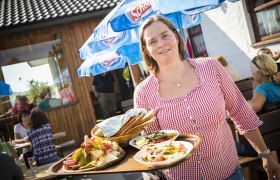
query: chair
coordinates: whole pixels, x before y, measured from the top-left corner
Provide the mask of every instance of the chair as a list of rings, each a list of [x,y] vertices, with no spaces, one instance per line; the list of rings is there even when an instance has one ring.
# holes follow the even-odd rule
[[[280,138],[279,140],[280,134],[280,123],[279,119],[280,115],[280,109],[277,109],[277,110],[263,114],[259,115],[260,120],[264,121],[263,122],[263,123],[259,128],[265,142],[268,148],[272,151],[279,152],[280,148]],[[239,157],[239,162],[243,168],[248,167],[249,167],[254,170],[257,170],[254,172],[262,172],[263,170],[262,165],[261,167],[261,162],[260,158],[256,157],[242,156],[244,157]],[[238,138],[236,139],[245,139],[243,136]],[[279,159],[276,153],[274,153],[275,157]],[[257,177],[252,178],[255,179],[259,177]],[[257,173],[253,173],[251,174],[255,174]]]
[[[123,110],[123,114],[124,113],[130,109],[132,109],[134,107],[133,103],[133,99],[127,99],[129,100],[122,101],[121,104]]]

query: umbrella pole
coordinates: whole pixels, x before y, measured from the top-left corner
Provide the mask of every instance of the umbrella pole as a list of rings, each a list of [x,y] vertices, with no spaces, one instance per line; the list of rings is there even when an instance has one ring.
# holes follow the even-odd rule
[[[131,76],[134,88],[135,88],[137,84],[136,83],[134,78],[133,71],[132,71],[130,62],[128,60],[128,65]]]

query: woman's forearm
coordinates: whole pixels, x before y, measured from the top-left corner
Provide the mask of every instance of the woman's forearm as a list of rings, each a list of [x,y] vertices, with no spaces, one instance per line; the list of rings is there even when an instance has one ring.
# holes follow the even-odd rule
[[[267,147],[258,128],[251,130],[244,134],[245,137],[253,147],[256,151],[258,154],[262,152],[267,149]]]

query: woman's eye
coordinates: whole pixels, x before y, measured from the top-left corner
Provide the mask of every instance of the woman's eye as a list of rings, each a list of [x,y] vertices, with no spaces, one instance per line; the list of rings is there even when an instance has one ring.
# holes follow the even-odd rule
[[[150,41],[149,44],[150,45],[156,44],[155,43],[154,39],[153,41]]]
[[[169,35],[165,34],[161,37],[166,38],[168,38],[168,36]]]

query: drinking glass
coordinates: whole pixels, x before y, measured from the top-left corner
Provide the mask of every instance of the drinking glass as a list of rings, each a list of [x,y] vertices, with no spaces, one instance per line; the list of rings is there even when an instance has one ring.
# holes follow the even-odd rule
[[[30,167],[30,171],[31,175],[35,175],[37,170],[37,165],[36,160],[34,156],[28,158],[28,162]]]

